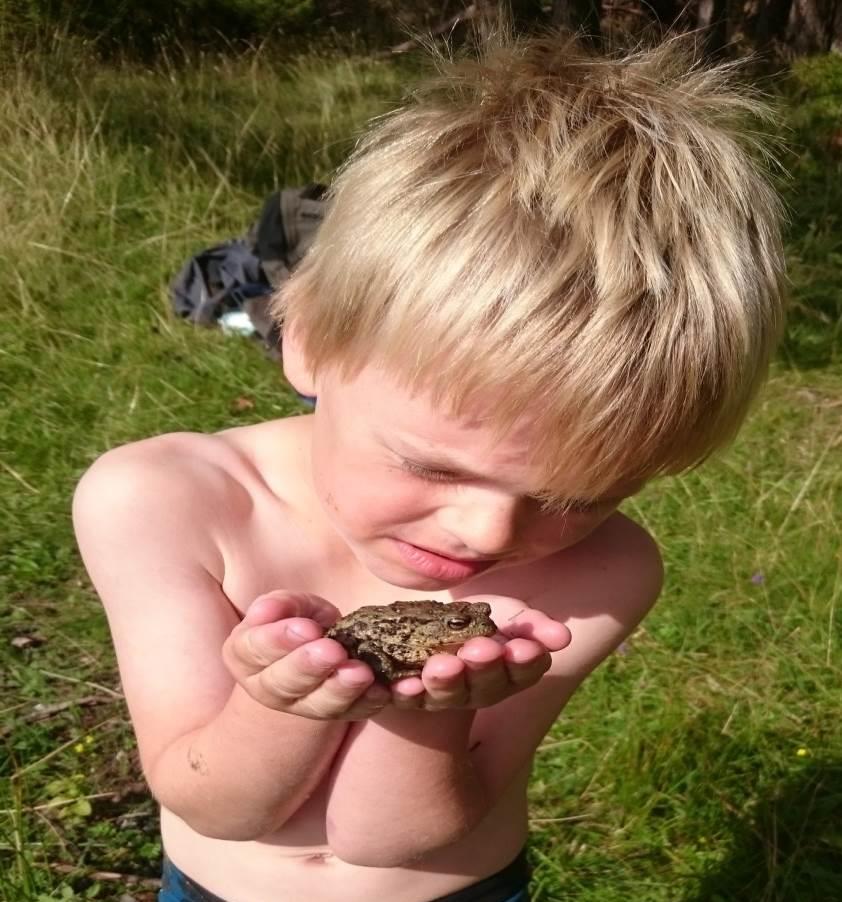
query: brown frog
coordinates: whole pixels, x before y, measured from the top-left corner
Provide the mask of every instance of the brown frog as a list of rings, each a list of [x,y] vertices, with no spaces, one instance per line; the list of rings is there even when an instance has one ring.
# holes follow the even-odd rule
[[[339,619],[324,635],[341,643],[350,656],[361,660],[371,667],[377,680],[384,683],[420,673],[426,660],[437,652],[453,652],[470,638],[477,636],[492,637],[498,630],[490,616],[490,606],[486,603],[455,602],[445,603],[429,600],[415,601],[397,601],[387,605],[364,606]]]

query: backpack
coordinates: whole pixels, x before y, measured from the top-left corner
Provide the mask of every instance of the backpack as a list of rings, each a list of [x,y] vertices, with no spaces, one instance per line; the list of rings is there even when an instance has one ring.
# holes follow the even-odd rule
[[[170,298],[174,313],[193,324],[209,326],[247,318],[248,332],[256,333],[263,341],[269,355],[277,360],[280,356],[281,332],[269,315],[268,306],[273,294],[283,283],[306,253],[324,216],[326,186],[314,183],[301,187],[283,189],[270,195],[265,201],[259,217],[244,236],[227,240],[202,251],[188,260],[170,282]]]

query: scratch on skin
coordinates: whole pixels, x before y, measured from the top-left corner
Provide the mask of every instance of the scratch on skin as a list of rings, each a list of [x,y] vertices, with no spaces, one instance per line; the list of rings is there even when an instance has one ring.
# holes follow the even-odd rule
[[[190,768],[202,776],[207,776],[209,773],[209,769],[204,758],[201,753],[194,750],[192,746],[189,746],[187,752],[187,758]]]

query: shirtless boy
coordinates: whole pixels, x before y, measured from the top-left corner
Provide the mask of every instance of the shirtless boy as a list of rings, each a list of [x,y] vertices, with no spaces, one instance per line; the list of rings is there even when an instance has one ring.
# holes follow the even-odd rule
[[[662,574],[658,551],[646,532],[616,509],[650,479],[695,466],[734,434],[765,371],[782,322],[782,269],[776,201],[741,137],[741,121],[756,107],[720,73],[690,67],[673,45],[613,60],[592,58],[557,35],[491,48],[481,63],[460,62],[371,131],[335,181],[331,209],[313,249],[276,303],[284,322],[284,372],[298,392],[318,397],[315,413],[209,434],[168,434],[109,451],[85,473],[74,500],[75,525],[86,566],[105,605],[146,779],[160,805],[166,864],[164,900],[220,898],[232,902],[427,902],[438,899],[522,902],[528,898],[521,853],[527,838],[526,786],[534,752],[578,685],[637,625],[660,593]],[[325,632],[340,615],[397,600],[488,601],[499,632],[429,658],[421,673],[385,684]]]

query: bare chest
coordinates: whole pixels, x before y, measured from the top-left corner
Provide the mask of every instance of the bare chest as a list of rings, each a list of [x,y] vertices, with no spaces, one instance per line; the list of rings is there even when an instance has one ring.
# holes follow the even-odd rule
[[[388,604],[399,598],[431,597],[431,593],[419,593],[398,589],[377,579],[364,568],[334,534],[325,528],[324,518],[317,512],[308,513],[285,502],[253,480],[244,484],[249,499],[239,510],[231,512],[223,528],[218,531],[218,549],[222,567],[218,576],[226,596],[242,615],[253,601],[262,594],[278,589],[315,594],[329,601],[344,613],[365,605]],[[448,593],[437,593],[441,600],[448,600]]]

